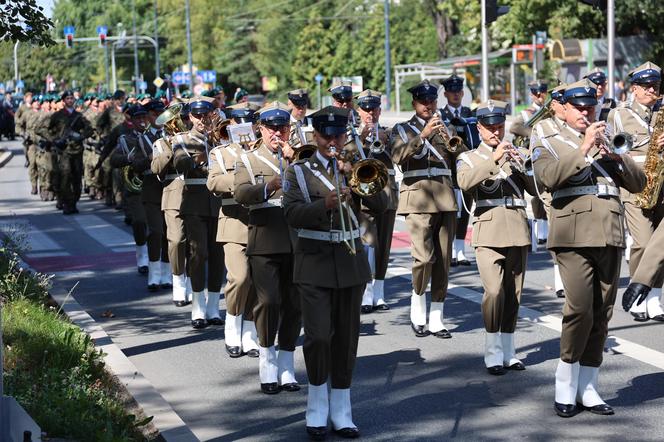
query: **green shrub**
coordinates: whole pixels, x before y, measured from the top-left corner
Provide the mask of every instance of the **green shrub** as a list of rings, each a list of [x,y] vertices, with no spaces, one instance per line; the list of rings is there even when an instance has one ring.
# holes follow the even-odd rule
[[[15,397],[49,437],[62,437],[85,441],[136,441],[145,439],[139,429],[151,421],[151,417],[139,422],[127,409],[113,378],[105,369],[101,352],[96,351],[88,335],[71,323],[52,306],[47,305],[48,278],[21,270],[14,254],[3,248],[0,252],[0,302],[2,306],[2,321],[5,394]]]

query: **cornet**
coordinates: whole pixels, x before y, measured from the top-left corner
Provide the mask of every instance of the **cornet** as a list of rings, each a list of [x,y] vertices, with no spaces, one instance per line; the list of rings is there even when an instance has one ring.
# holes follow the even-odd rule
[[[611,153],[619,155],[629,152],[633,145],[633,138],[631,134],[624,132],[617,133],[609,140],[613,129],[610,124],[606,124],[604,133],[600,135],[601,139],[595,142],[598,148],[603,148]],[[582,115],[585,123],[589,126],[592,125],[585,115]]]
[[[455,153],[458,149],[463,143],[463,139],[458,136],[450,136],[447,130],[444,126],[444,118],[441,109],[437,109],[435,113],[438,117],[443,127],[439,128],[438,133],[442,139],[444,144],[444,148],[451,153]]]

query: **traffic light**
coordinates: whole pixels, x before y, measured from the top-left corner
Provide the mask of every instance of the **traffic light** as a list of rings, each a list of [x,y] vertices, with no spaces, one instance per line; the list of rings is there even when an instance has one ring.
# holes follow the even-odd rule
[[[498,6],[497,0],[486,0],[486,23],[487,25],[497,20],[498,17],[507,14],[509,11],[509,6]]]
[[[73,41],[74,37],[73,34],[67,34],[66,37],[66,47],[69,48],[73,48]]]

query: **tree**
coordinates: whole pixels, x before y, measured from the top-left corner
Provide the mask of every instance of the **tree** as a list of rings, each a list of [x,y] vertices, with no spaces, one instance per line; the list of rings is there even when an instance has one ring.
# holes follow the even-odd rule
[[[34,44],[42,46],[45,45],[51,45],[55,43],[50,35],[49,31],[54,25],[52,21],[44,15],[43,7],[37,5],[36,0],[15,0],[7,2],[3,1],[0,7],[0,33],[2,41],[30,41]]]

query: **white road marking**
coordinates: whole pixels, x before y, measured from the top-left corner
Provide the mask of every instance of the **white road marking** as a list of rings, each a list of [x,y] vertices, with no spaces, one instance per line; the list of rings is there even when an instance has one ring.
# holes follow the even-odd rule
[[[122,248],[134,245],[133,236],[124,230],[109,224],[105,219],[95,215],[76,215],[72,217],[75,221],[88,235],[101,244],[109,248]]]
[[[606,345],[612,353],[621,354],[659,369],[664,370],[664,353],[649,348],[631,341],[609,334]],[[520,306],[519,313],[520,318],[533,324],[540,325],[560,333],[562,329],[562,317],[557,315],[549,315],[527,307]],[[455,284],[449,283],[448,288],[448,292],[455,296],[477,304],[481,304],[483,294],[477,291],[466,288]],[[387,277],[401,277],[408,280],[412,280],[411,270],[401,266],[388,267]]]
[[[52,239],[49,235],[38,229],[26,219],[22,218],[11,218],[0,221],[0,232],[12,234],[10,233],[14,232],[20,235],[26,235],[28,251],[27,256],[52,256],[69,255],[62,246]]]

